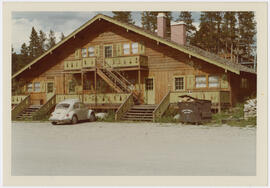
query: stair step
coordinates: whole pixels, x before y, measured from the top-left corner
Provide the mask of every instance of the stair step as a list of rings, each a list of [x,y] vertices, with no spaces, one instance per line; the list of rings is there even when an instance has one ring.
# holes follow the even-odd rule
[[[153,115],[153,113],[151,112],[137,112],[139,113],[129,112],[129,111],[125,114],[132,115],[143,115],[141,116],[148,115]]]
[[[136,121],[153,121],[153,119],[149,118],[148,119],[144,118],[145,119],[139,118],[127,118],[123,117],[122,120]]]

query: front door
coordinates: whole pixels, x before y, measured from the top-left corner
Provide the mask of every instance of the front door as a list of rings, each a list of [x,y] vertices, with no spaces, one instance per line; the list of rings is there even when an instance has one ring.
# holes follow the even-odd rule
[[[148,104],[155,104],[155,95],[154,80],[153,78],[146,78],[145,81],[145,103]]]
[[[50,81],[51,82],[47,82],[46,85],[46,100],[48,101],[54,94],[54,82]]]

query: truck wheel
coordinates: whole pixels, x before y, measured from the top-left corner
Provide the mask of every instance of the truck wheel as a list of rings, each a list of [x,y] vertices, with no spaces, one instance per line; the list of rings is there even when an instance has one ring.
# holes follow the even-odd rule
[[[56,125],[58,123],[54,122],[51,122],[52,125]]]
[[[96,120],[96,118],[94,114],[92,112],[89,118],[90,123],[91,122]]]

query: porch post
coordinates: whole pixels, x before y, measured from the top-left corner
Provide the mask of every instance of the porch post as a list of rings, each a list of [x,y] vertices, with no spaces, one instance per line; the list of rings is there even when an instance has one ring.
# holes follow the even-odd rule
[[[82,96],[82,102],[84,102],[84,86],[83,88],[84,84],[84,80],[83,77],[84,75],[82,70],[81,73],[81,81],[82,89],[82,93],[81,98]]]
[[[97,104],[97,94],[96,96],[97,92],[97,68],[95,68],[94,76],[95,88],[95,107]]]

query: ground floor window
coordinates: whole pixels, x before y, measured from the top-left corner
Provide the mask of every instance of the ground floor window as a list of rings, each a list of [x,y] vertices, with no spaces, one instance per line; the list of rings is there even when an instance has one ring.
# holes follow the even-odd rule
[[[176,77],[175,80],[175,90],[183,90],[184,88],[184,78],[182,77]]]
[[[219,77],[217,76],[208,76],[208,82],[209,88],[218,88],[219,86]]]
[[[40,82],[35,82],[34,85],[34,91],[36,92],[40,92]]]
[[[206,76],[196,76],[195,83],[196,81],[195,87],[198,88],[205,88],[207,86],[206,81]]]
[[[75,91],[75,86],[76,84],[72,81],[70,82],[69,83],[69,93],[74,93]]]
[[[52,93],[53,91],[53,82],[48,82],[47,85],[47,93]]]
[[[27,86],[27,90],[28,92],[32,92],[33,90],[32,83],[28,83]]]
[[[153,80],[151,77],[150,79],[146,79],[146,83],[145,86],[146,88],[144,89],[149,90],[153,90]]]

